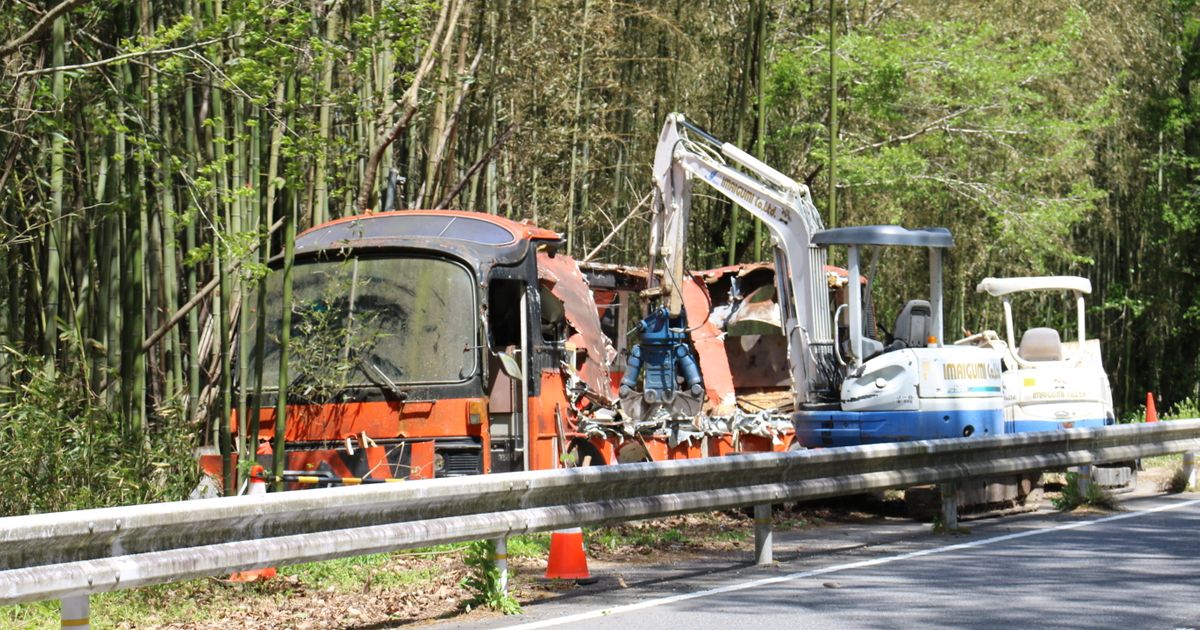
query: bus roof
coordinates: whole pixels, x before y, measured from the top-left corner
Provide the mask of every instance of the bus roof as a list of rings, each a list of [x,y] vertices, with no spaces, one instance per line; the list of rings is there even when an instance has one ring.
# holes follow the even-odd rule
[[[380,245],[388,241],[416,238],[444,238],[470,242],[478,245],[503,246],[514,244],[518,240],[560,241],[561,235],[531,224],[484,213],[443,210],[403,210],[398,211],[350,216],[325,223],[307,230],[297,238],[297,248],[307,250],[352,247],[358,242]]]

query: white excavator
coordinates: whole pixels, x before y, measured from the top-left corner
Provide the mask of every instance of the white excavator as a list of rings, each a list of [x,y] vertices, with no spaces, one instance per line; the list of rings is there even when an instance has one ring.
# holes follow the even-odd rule
[[[986,330],[954,343],[991,348],[1000,354],[1004,367],[1002,379],[1005,396],[1005,415],[1008,433],[1105,426],[1115,423],[1111,388],[1101,360],[1100,341],[1086,336],[1084,295],[1091,294],[1091,284],[1087,278],[1068,276],[1042,276],[1035,277],[986,278],[978,284],[977,291],[1001,299],[1004,311],[1005,335],[1002,339],[995,331]],[[1061,292],[1072,294],[1075,299],[1075,340],[1065,342],[1057,329],[1048,327],[1028,327],[1017,343],[1012,298],[1016,294],[1033,292]]]
[[[776,289],[788,351],[794,403],[791,414],[801,446],[820,447],[940,438],[998,435],[1004,430],[1000,356],[984,348],[944,344],[942,308],[942,253],[954,243],[946,228],[908,229],[895,226],[866,226],[825,229],[807,188],[729,143],[721,142],[676,112],[668,116],[658,141],[653,170],[655,188],[650,257],[650,283],[659,282],[654,267],[661,265],[663,278],[656,290],[663,301],[660,318],[647,324],[678,330],[682,307],[681,288],[686,274],[685,251],[693,180],[700,180],[764,222],[775,244]],[[909,300],[902,308],[887,339],[877,338],[868,279],[864,284],[860,261],[868,247],[876,264],[881,250],[890,247],[926,248],[929,261],[929,300]],[[642,353],[661,361],[679,358],[680,392],[670,391],[678,379],[648,378],[639,390],[637,369],[626,373],[621,400],[626,410],[647,408],[703,391],[678,347],[672,352]],[[844,276],[825,267],[830,247],[846,247],[848,268]]]
[[[1002,302],[1005,328],[1003,338],[994,330],[984,330],[954,344],[988,348],[998,353],[1003,363],[1002,379],[1005,402],[1006,432],[1012,433],[1107,426],[1116,423],[1110,384],[1102,362],[1100,340],[1086,335],[1085,296],[1091,293],[1091,283],[1087,278],[1072,276],[1035,276],[1031,277],[986,278],[977,285],[977,291],[999,298]],[[1065,342],[1058,329],[1042,326],[1026,327],[1017,343],[1013,299],[1017,294],[1060,293],[1074,298],[1075,340]],[[1093,468],[1093,480],[1105,487],[1131,489],[1135,481],[1136,463],[1127,462]]]

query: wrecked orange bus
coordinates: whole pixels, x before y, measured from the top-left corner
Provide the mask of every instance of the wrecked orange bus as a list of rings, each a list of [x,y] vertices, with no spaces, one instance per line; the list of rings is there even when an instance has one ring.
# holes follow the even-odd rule
[[[736,406],[728,363],[713,362],[721,336],[708,322],[710,300],[702,280],[689,287],[691,341],[699,352],[706,397],[703,411],[693,418],[623,416],[616,398],[624,347],[637,333],[627,334],[642,314],[634,287],[625,286],[622,314],[612,310],[614,293],[591,272],[591,286],[574,260],[556,252],[563,239],[553,231],[491,215],[469,212],[408,210],[351,217],[320,225],[297,236],[291,304],[282,304],[282,260],[275,260],[266,281],[264,327],[243,337],[262,339],[240,384],[250,395],[249,420],[258,419],[257,440],[266,441],[274,434],[284,307],[291,309],[288,371],[285,468],[294,473],[325,473],[331,478],[416,479],[623,462],[714,456],[746,451],[782,451],[792,445],[792,429],[786,415],[744,412]],[[205,472],[220,476],[220,456],[212,453],[200,457]],[[233,416],[230,431],[248,436],[253,424]]]

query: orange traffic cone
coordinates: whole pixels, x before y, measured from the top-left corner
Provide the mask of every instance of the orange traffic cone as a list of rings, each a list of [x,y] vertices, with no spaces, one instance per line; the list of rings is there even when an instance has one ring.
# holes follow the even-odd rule
[[[1152,392],[1148,392],[1146,400],[1146,410],[1145,423],[1153,423],[1158,422],[1158,417],[1155,405],[1154,397]]]
[[[583,533],[580,527],[552,532],[548,563],[545,578],[577,579],[587,579],[591,577],[587,567],[587,562],[584,546]]]
[[[228,578],[232,582],[245,582],[264,581],[275,577],[277,573],[276,568],[271,567],[266,568],[235,572]],[[250,470],[250,481],[246,495],[261,495],[266,494],[266,483],[263,477],[265,470],[263,466],[255,464]]]

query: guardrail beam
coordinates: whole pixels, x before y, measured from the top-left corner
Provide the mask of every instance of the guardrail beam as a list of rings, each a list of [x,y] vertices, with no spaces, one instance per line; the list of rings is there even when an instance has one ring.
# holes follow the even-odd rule
[[[815,450],[491,475],[147,505],[0,519],[0,605],[69,597],[214,575],[264,566],[278,566],[470,540],[505,538],[517,534],[755,505],[756,517],[767,518],[771,503],[832,497],[871,491],[1135,459],[1154,455],[1200,451],[1200,419],[1152,424]],[[756,563],[770,556],[770,523],[756,523]]]

